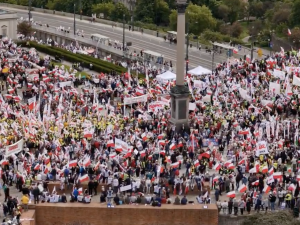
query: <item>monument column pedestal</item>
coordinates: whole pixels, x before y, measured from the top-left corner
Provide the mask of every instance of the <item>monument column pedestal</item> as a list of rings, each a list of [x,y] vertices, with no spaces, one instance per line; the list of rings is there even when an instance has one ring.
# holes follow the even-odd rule
[[[177,12],[178,10],[177,19],[177,44],[176,67],[176,86],[172,87],[170,92],[171,98],[171,114],[170,125],[176,127],[176,131],[182,130],[183,124],[186,131],[189,131],[188,121],[189,103],[189,94],[190,96],[189,88],[185,84],[185,59],[184,55],[185,49],[185,41],[186,37],[185,30],[185,12],[187,5],[187,0],[177,0]]]
[[[190,93],[188,87],[183,85],[181,86],[175,86],[172,88],[170,93],[171,97],[171,117],[169,121],[170,121],[171,126],[175,126],[177,128],[174,130],[178,131],[182,130],[183,124],[186,131],[189,127],[188,121],[189,103],[189,97]]]

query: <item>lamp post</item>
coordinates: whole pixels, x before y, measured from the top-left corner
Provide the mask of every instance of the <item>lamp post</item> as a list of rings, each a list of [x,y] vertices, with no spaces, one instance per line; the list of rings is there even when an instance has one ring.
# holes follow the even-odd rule
[[[212,45],[212,59],[211,70],[213,74],[214,66],[214,54],[215,46],[213,42]]]
[[[274,30],[270,30],[270,40],[269,44],[270,50],[270,55],[271,57],[272,51],[273,46],[272,39],[273,34],[275,31]]]
[[[80,20],[82,20],[82,1],[81,0],[79,1],[80,11]]]
[[[76,26],[75,13],[75,8],[76,4],[74,2],[74,37],[76,34]]]
[[[28,7],[28,20],[29,18],[28,22],[30,23],[31,17],[31,0],[28,0],[28,4],[29,2]]]
[[[257,35],[251,35],[251,62],[253,60],[254,46],[254,38],[255,38],[261,35],[260,34],[259,32]]]
[[[189,16],[188,18],[189,12],[187,13],[187,17],[186,21],[187,19],[186,26],[186,75],[188,71],[189,57]]]
[[[125,52],[125,14],[123,14],[123,52]]]

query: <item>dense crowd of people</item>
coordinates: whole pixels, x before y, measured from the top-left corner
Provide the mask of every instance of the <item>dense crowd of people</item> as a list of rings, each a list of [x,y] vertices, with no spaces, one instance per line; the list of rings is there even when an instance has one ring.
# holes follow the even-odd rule
[[[2,80],[0,101],[1,107],[0,123],[1,129],[0,141],[3,148],[1,159],[3,185],[6,213],[14,214],[18,201],[10,196],[8,187],[14,184],[24,195],[21,203],[55,202],[78,201],[87,203],[91,201],[91,196],[100,193],[100,202],[106,202],[111,205],[126,204],[151,204],[158,207],[165,203],[186,204],[190,203],[203,204],[216,203],[220,212],[231,214],[263,210],[292,209],[295,216],[299,216],[300,201],[299,194],[300,177],[299,173],[300,153],[298,145],[299,138],[298,131],[300,107],[298,96],[300,83],[298,54],[282,51],[262,60],[236,59],[220,63],[212,74],[187,74],[186,83],[190,91],[189,127],[182,127],[179,131],[168,124],[171,115],[169,90],[176,84],[175,80],[162,80],[150,79],[147,72],[145,79],[139,79],[131,73],[129,68],[127,74],[97,74],[100,81],[97,87],[88,81],[80,86],[74,86],[74,82],[80,78],[76,76],[76,70],[55,65],[46,57],[42,59],[34,49],[21,49],[9,39],[3,39],[0,43],[1,51],[1,76]],[[54,180],[60,182],[60,189],[71,193],[70,199],[64,194],[58,194],[57,190],[49,190],[47,183]],[[22,99],[17,92],[19,88],[32,95],[28,98]],[[229,199],[220,201],[224,192]],[[189,199],[190,194],[198,197]]]

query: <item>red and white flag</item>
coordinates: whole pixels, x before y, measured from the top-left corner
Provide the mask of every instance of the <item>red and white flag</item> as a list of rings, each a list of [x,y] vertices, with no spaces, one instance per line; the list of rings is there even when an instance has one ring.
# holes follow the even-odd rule
[[[288,35],[290,36],[292,34],[290,29],[288,29]]]
[[[35,108],[37,103],[36,102],[36,96],[33,97],[29,99],[28,100],[28,106],[29,110],[33,111]]]
[[[87,181],[89,181],[89,178],[87,174],[84,175],[79,178],[79,180],[81,183]]]
[[[232,192],[229,192],[225,195],[230,198],[235,198],[236,196],[236,195],[235,191],[230,191]]]
[[[72,167],[76,167],[77,165],[77,160],[71,160],[73,161],[69,161],[69,168]]]
[[[194,162],[194,166],[197,167],[200,165],[199,160],[195,160]]]
[[[221,166],[218,162],[214,165],[213,169],[216,170],[220,170]]]
[[[247,186],[243,184],[238,188],[238,190],[240,193],[244,193],[247,189]]]

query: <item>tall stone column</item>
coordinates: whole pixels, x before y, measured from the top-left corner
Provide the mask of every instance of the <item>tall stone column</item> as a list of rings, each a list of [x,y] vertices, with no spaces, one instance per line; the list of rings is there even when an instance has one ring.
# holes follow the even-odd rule
[[[173,87],[170,92],[171,98],[171,114],[170,125],[175,126],[177,131],[181,130],[184,125],[185,130],[189,131],[188,126],[189,99],[189,95],[190,95],[188,87],[184,85],[185,67],[185,60],[184,56],[185,50],[185,12],[187,5],[187,0],[177,0],[178,11],[177,24],[177,47],[176,70],[176,86]]]

